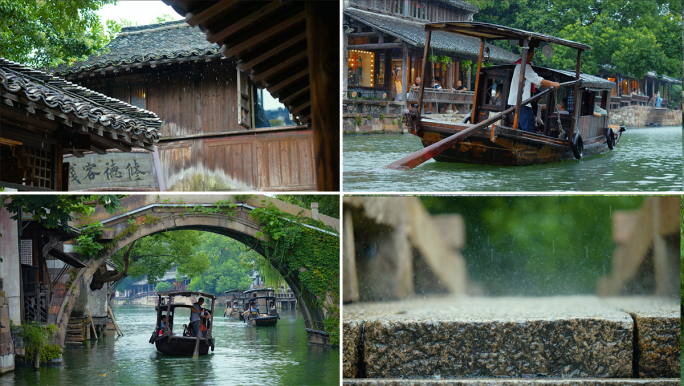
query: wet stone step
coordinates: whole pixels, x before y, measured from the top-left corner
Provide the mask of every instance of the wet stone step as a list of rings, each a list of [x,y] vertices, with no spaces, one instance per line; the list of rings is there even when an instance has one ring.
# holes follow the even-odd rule
[[[680,378],[672,379],[480,379],[458,380],[421,380],[391,379],[387,380],[381,379],[345,379],[342,385],[357,386],[616,386],[620,385],[631,386],[680,386]]]
[[[680,378],[680,352],[681,312],[680,305],[677,299],[642,297],[640,298],[612,298],[604,301],[608,304],[630,314],[635,322],[636,338],[635,352],[636,374],[639,378],[660,377]]]
[[[349,378],[483,378],[492,377],[593,378],[633,378],[634,326],[632,316],[615,305],[592,296],[569,296],[545,298],[490,298],[442,297],[395,302],[350,304],[344,306],[344,377]],[[660,327],[670,332],[655,334],[660,337],[678,334],[679,326],[674,333],[671,325],[658,322]],[[643,358],[647,358],[649,352],[658,349],[652,344],[644,346]],[[656,371],[650,376],[669,377],[669,370],[665,373]],[[359,347],[357,352],[347,347]],[[639,305],[632,304],[636,311]]]

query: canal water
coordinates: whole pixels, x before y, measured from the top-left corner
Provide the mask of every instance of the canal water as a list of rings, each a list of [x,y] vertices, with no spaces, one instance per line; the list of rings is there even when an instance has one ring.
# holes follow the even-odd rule
[[[80,384],[101,385],[333,385],[339,385],[339,349],[308,345],[304,321],[299,310],[283,310],[276,327],[254,327],[233,319],[223,318],[223,309],[217,309],[212,335],[216,338],[215,351],[195,359],[191,357],[170,357],[158,353],[154,345],[148,343],[156,320],[156,315],[152,307],[134,306],[119,306],[114,308],[115,316],[124,336],[117,339],[111,336],[84,349],[65,349],[63,367],[42,368],[37,373],[31,368],[19,368],[0,377],[0,385],[61,385],[68,386]],[[176,324],[185,319],[181,309],[176,315]]]
[[[566,191],[682,191],[682,127],[672,127],[627,129],[616,148],[610,152],[577,160],[572,160],[541,165],[510,167],[448,163],[431,160],[411,170],[387,170],[382,167],[423,148],[419,138],[409,134],[388,134],[343,136],[343,190],[348,191],[416,192],[501,191],[522,191],[531,192]]]

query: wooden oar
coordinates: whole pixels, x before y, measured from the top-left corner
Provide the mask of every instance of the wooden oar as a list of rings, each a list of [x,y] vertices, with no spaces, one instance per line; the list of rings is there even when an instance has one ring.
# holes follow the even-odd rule
[[[440,154],[457,143],[465,139],[501,119],[505,115],[515,111],[515,106],[499,113],[488,119],[460,132],[453,135],[389,164],[384,168],[393,169],[411,169]],[[555,88],[551,87],[520,103],[522,107],[532,101],[539,99],[544,95]],[[578,82],[575,80],[559,84],[562,87]]]

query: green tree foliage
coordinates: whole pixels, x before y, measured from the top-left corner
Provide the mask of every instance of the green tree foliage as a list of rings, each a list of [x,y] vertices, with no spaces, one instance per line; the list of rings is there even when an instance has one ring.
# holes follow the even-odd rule
[[[251,284],[252,280],[249,275],[250,268],[244,263],[241,257],[243,253],[242,244],[225,236],[217,234],[205,232],[200,236],[200,243],[197,249],[197,255],[205,256],[209,264],[204,273],[197,275],[187,275],[193,279],[188,287],[192,290],[199,290],[217,295],[222,295],[225,291],[233,289],[247,289]]]
[[[12,219],[17,220],[20,211],[24,213],[24,217],[28,215],[48,229],[57,229],[67,233],[71,232],[68,222],[74,220],[74,216],[87,218],[93,214],[96,205],[102,205],[112,215],[120,204],[120,196],[112,195],[0,195],[0,209],[4,206],[12,215]]]
[[[170,269],[177,266],[177,271],[180,276],[186,275],[192,277],[202,274],[209,267],[209,260],[206,255],[197,254],[196,250],[200,244],[200,234],[203,232],[184,230],[182,231],[173,231],[154,234],[137,240],[130,253],[129,261],[128,276],[135,279],[146,277],[151,284],[155,284]],[[112,258],[120,268],[124,266],[123,255],[126,248],[121,248]]]
[[[106,4],[116,3],[115,0],[0,0],[0,57],[38,67],[53,66],[93,53],[102,48],[109,42],[116,31],[107,31],[100,21],[96,11]],[[108,27],[114,27],[111,23]]]
[[[160,282],[156,284],[155,289],[156,292],[161,292],[171,290],[173,287],[170,283],[166,282]]]
[[[592,46],[592,50],[583,53],[582,71],[596,75],[602,66],[611,66],[619,73],[640,77],[648,71],[680,78],[681,74],[682,51],[681,46],[682,20],[682,3],[678,0],[484,0],[466,0],[482,9],[473,17],[477,21],[488,22],[569,39]],[[543,65],[561,69],[571,70],[575,68],[576,50],[555,45],[556,53],[551,59],[544,59],[539,49],[535,54],[535,62]],[[502,47],[510,49],[507,42],[498,42]],[[519,52],[515,46],[513,52]]]
[[[541,295],[579,293],[595,293],[597,279],[610,273],[614,245],[612,239],[612,213],[618,210],[640,208],[644,197],[632,196],[566,197],[423,197],[423,201],[430,213],[458,213],[464,216],[466,231],[466,246],[462,252],[466,262],[470,281],[480,284],[488,295]]]
[[[275,195],[276,198],[294,205],[300,206],[307,209],[311,209],[311,203],[315,202],[319,202],[319,212],[328,216],[339,219],[339,195]]]

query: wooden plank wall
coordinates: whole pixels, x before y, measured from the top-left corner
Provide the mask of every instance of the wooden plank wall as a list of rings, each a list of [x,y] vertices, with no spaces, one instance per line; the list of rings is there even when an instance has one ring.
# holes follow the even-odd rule
[[[162,137],[174,137],[186,135],[236,131],[245,129],[238,125],[236,93],[237,83],[237,72],[234,65],[209,65],[211,66],[193,67],[192,71],[155,73],[148,75],[147,109],[156,113],[165,123],[160,132]]]
[[[127,82],[133,79],[140,80],[144,78],[147,84],[146,102],[148,110],[155,112],[165,122],[160,131],[162,139],[158,146],[163,176],[167,190],[194,191],[217,190],[316,190],[313,143],[313,134],[311,130],[256,132],[247,129],[238,121],[238,72],[234,64],[223,61],[217,64],[200,65],[196,64],[159,68],[155,71],[107,80],[91,79],[82,81],[86,87],[105,82]],[[235,133],[231,135],[216,137],[207,137],[206,134]],[[249,90],[246,75],[241,83]],[[251,119],[246,111],[245,121]]]
[[[591,116],[580,116],[581,131],[580,133],[584,141],[593,138],[605,135],[605,129],[608,123],[606,116],[599,117]]]
[[[163,142],[158,145],[164,178],[168,190],[187,191],[226,190],[258,190],[262,191],[299,190],[316,190],[314,166],[313,134],[311,130],[301,130],[239,135],[211,138],[200,138],[169,142]]]

